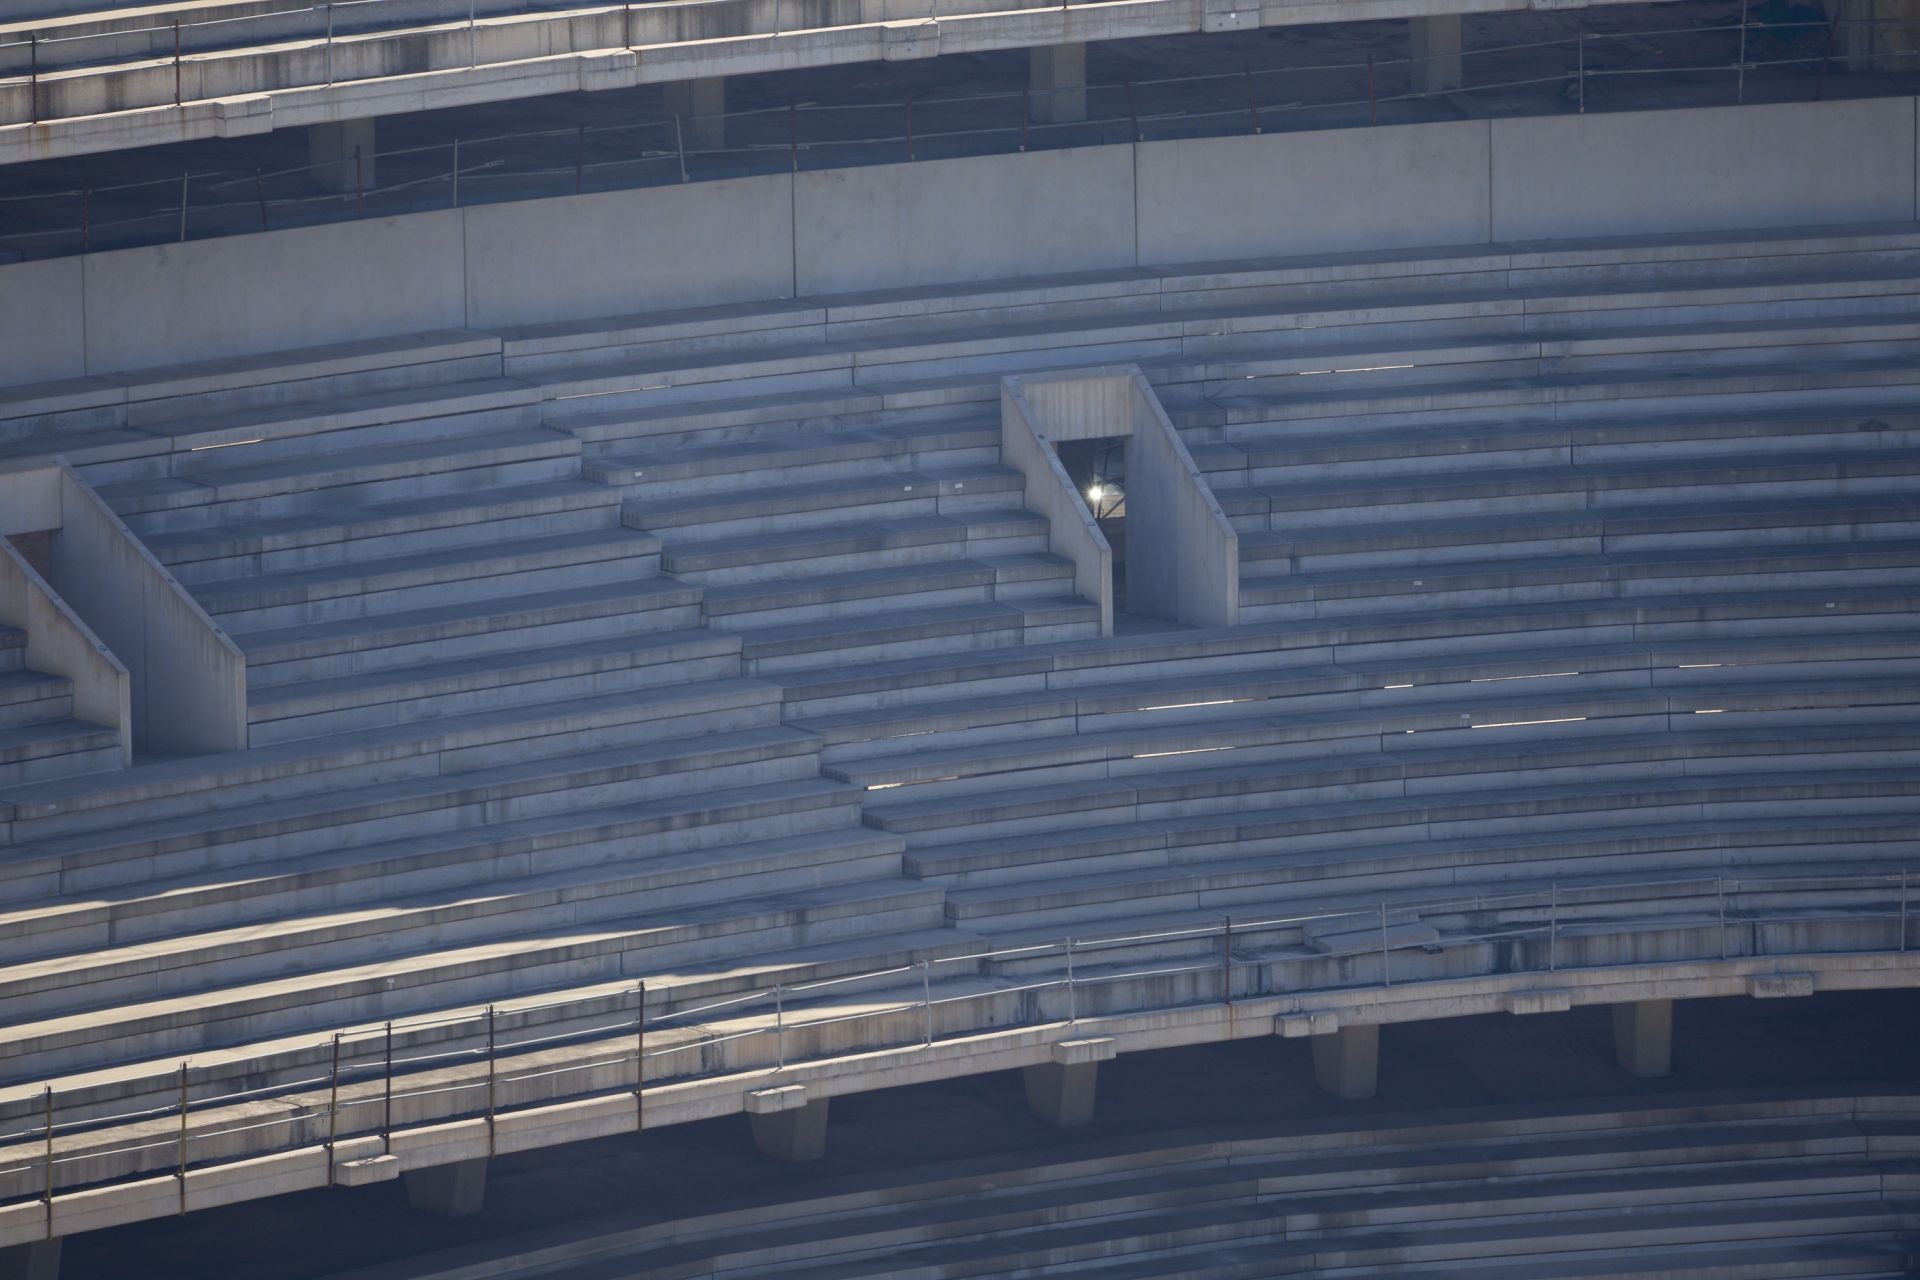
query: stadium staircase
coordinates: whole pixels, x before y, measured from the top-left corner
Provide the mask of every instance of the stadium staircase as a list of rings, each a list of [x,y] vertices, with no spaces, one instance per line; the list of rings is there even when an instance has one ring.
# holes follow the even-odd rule
[[[0,1118],[31,1118],[47,1081],[73,1106],[108,1112],[167,1090],[179,1058],[310,1068],[332,1029],[573,998],[581,1011],[613,1007],[644,977],[660,1013],[706,998],[1022,943],[1465,893],[1740,875],[1899,872],[1913,856],[1920,689],[1920,234],[1907,227],[1207,265],[370,342],[0,394],[0,459],[68,459],[247,654],[251,749],[68,777],[0,776]],[[1123,362],[1143,368],[1241,535],[1241,625],[1208,631],[1130,617],[1107,639],[997,448],[1001,374]],[[0,671],[0,736],[13,713],[61,724],[57,683]],[[1022,961],[946,966],[955,991],[1019,983]],[[1315,952],[1298,933],[1241,953],[1251,965]]]

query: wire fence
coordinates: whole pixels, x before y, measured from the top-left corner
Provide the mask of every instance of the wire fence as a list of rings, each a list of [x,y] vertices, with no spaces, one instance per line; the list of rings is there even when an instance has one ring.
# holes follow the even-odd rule
[[[50,1083],[0,1108],[0,1203],[42,1200],[51,1233],[56,1199],[90,1188],[156,1175],[177,1177],[183,1213],[190,1170],[281,1152],[324,1149],[332,1178],[334,1148],[346,1139],[376,1137],[386,1152],[398,1132],[460,1120],[484,1120],[489,1154],[501,1116],[570,1099],[630,1096],[636,1127],[644,1127],[648,1087],[785,1068],[850,1052],[922,1047],[1016,1029],[1250,999],[1454,980],[1475,974],[1539,974],[1634,961],[1634,935],[1657,933],[1644,958],[1664,963],[1856,953],[1904,953],[1909,947],[1911,875],[1899,873],[1746,879],[1715,877],[1534,890],[1416,902],[1381,901],[1359,909],[1273,916],[1118,935],[1091,935],[927,958],[879,969],[681,1001],[671,989],[639,983],[583,999],[527,1003],[343,1029],[268,1058],[229,1060],[113,1086],[102,1103],[81,1085],[62,1096]]]
[[[763,174],[1092,145],[1398,122],[1434,106],[1451,119],[1472,99],[1501,113],[1581,112],[1646,104],[1656,78],[1659,104],[1746,102],[1759,79],[1776,99],[1784,86],[1818,98],[1830,92],[1830,70],[1849,56],[1834,49],[1847,22],[1742,23],[1602,33],[1468,50],[1459,55],[1358,60],[1288,68],[1252,68],[1079,87],[930,96],[878,102],[798,103],[723,113],[458,137],[443,142],[343,154],[339,160],[268,169],[194,171],[138,181],[17,193],[0,197],[0,262],[498,202]],[[1649,38],[1686,35],[1722,47],[1723,58],[1705,59],[1690,46],[1673,48],[1649,63],[1644,45]],[[1882,49],[1876,56],[1916,66],[1914,52]],[[1881,36],[1892,30],[1884,22],[1855,23]]]

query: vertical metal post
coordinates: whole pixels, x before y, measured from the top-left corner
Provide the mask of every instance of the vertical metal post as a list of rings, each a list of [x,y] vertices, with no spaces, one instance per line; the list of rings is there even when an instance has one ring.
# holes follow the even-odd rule
[[[1746,56],[1748,13],[1746,0],[1742,0],[1737,63],[1737,102],[1744,104],[1744,75],[1746,68]]]
[[[933,1040],[933,1018],[931,1008],[930,975],[930,960],[924,959],[920,962],[923,988],[923,1034],[925,1046],[931,1047]]]
[[[776,1051],[777,1055],[776,1069],[784,1069],[784,1028],[783,1005],[783,988],[777,984],[774,990],[774,996],[776,1008]]]
[[[339,1069],[342,1032],[335,1032],[333,1038],[329,1081],[328,1132],[326,1144],[328,1163],[328,1187],[334,1186],[335,1168],[334,1153],[337,1141],[339,1102]]]
[[[356,208],[358,217],[364,218],[364,191],[362,149],[356,145],[354,156],[354,161],[356,188]]]
[[[1262,134],[1262,127],[1258,109],[1255,85],[1252,79],[1250,65],[1244,69],[1252,131],[1256,135]]]
[[[91,250],[91,188],[83,190],[83,211],[82,242],[83,252]]]
[[[1557,967],[1557,882],[1550,884],[1549,946],[1548,965],[1549,971],[1555,971]]]
[[[172,22],[174,40],[175,106],[179,107],[182,103],[181,39],[179,22],[177,18]]]
[[[634,1090],[636,1113],[636,1133],[644,1128],[644,1077],[646,984],[642,982],[637,984],[636,996],[637,1002],[635,1021],[636,1063]]]
[[[325,6],[325,41],[324,46],[326,83],[330,87],[334,82],[333,65],[333,6],[330,0]]]
[[[798,173],[797,130],[797,104],[790,102],[788,118],[789,128],[789,140],[792,172]]]
[[[633,46],[632,27],[632,7],[631,0],[626,1],[623,11],[623,48],[631,50]]]
[[[1024,153],[1028,148],[1031,123],[1031,92],[1030,87],[1023,87],[1022,95],[1023,111],[1019,149]]]
[[[495,1154],[496,1080],[496,1046],[495,1009],[492,1004],[486,1008],[487,1072],[486,1091],[488,1151],[489,1159]]]
[[[1132,80],[1128,80],[1125,85],[1126,98],[1133,140],[1137,142],[1141,138]]]
[[[1726,905],[1725,879],[1717,878],[1716,883],[1718,906],[1720,945],[1721,958],[1726,959],[1728,955]]]
[[[455,137],[452,142],[452,199],[453,207],[458,208],[460,204],[459,182],[460,174],[459,139]]]
[[[189,1105],[188,1094],[188,1064],[182,1061],[179,1071],[179,1111],[180,1117],[178,1133],[177,1167],[178,1193],[178,1213],[183,1216],[186,1211],[186,1184]]]
[[[45,1134],[44,1175],[45,1234],[47,1239],[53,1239],[53,1205],[56,1181],[54,1145],[55,1138],[53,1090],[50,1085],[44,1087],[44,1128]]]
[[[257,166],[255,171],[256,187],[256,199],[261,231],[269,230],[269,223],[261,170]]]
[[[179,227],[178,238],[183,243],[187,236],[190,172],[183,172],[181,186]]]
[[[477,61],[475,27],[475,0],[469,0],[468,28],[469,58],[470,68],[477,67]]]
[[[1907,870],[1903,867],[1900,880],[1900,899],[1899,926],[1900,930],[1899,951],[1904,952],[1907,948],[1908,892],[1909,875]]]
[[[1577,34],[1577,91],[1578,113],[1584,114],[1586,110],[1585,97],[1584,56],[1584,49],[1586,33],[1583,31]]]
[[[388,1021],[385,1026],[383,1067],[384,1091],[383,1118],[381,1136],[383,1147],[383,1154],[391,1154],[392,1106],[392,1022]]]
[[[585,125],[577,126],[576,139],[575,187],[575,194],[581,194],[583,190],[584,160],[584,139]]]
[[[1230,1003],[1233,995],[1231,946],[1232,942],[1232,923],[1230,915],[1224,921],[1221,944],[1222,984],[1222,995],[1223,1001]]]
[[[1372,54],[1369,50],[1367,57],[1367,84],[1369,107],[1369,119],[1370,125],[1377,125],[1377,102],[1375,68]]]
[[[1383,985],[1391,985],[1389,946],[1387,928],[1387,907],[1383,900],[1379,908],[1382,955],[1382,977]]]
[[[1065,942],[1066,968],[1066,977],[1069,1003],[1068,1020],[1070,1024],[1077,1022],[1077,996],[1073,965],[1073,953],[1074,939],[1070,937]]]
[[[913,97],[909,94],[905,103],[906,159],[911,162],[914,158],[913,129]]]
[[[674,118],[674,124],[677,154],[681,178],[683,183],[688,182],[688,177],[680,116],[676,114]]]
[[[30,33],[30,123],[39,123],[38,102],[37,33]]]

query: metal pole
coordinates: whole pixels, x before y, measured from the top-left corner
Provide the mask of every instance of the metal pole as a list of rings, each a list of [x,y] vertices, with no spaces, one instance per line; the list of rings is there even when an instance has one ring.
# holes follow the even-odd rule
[[[1024,152],[1028,149],[1031,120],[1031,92],[1030,87],[1023,87],[1023,114],[1021,130],[1021,140],[1019,146],[1020,151]]]
[[[1557,970],[1557,881],[1550,885],[1549,951],[1549,971]]]
[[[624,5],[623,16],[623,48],[630,50],[633,46],[632,29],[632,7],[631,0]]]
[[[325,72],[326,82],[330,87],[334,82],[333,67],[333,6],[330,2],[325,5],[325,13],[326,25],[324,51],[325,57]]]
[[[53,1090],[49,1084],[44,1088],[45,1166],[44,1189],[46,1239],[53,1239],[53,1204],[56,1180],[54,1146],[55,1135]]]
[[[364,191],[362,149],[356,145],[354,156],[354,162],[356,185],[356,208],[358,217],[364,218]]]
[[[175,19],[172,24],[174,40],[175,102],[176,107],[180,107],[182,102],[181,63],[181,42],[179,21]]]
[[[486,1008],[487,1076],[486,1090],[488,1150],[490,1159],[495,1153],[496,1081],[496,1058],[495,1007],[491,1005]]]
[[[1367,83],[1369,106],[1370,125],[1377,125],[1377,102],[1374,61],[1370,50],[1367,56]]]
[[[452,176],[452,199],[454,208],[458,208],[460,203],[459,186],[460,169],[459,148],[459,141],[457,137],[452,142],[453,163]]]
[[[1585,98],[1584,75],[1584,48],[1586,33],[1583,31],[1578,34],[1577,43],[1577,90],[1578,112],[1583,115],[1586,111]]]
[[[925,1045],[930,1047],[933,1041],[933,1022],[931,1008],[930,977],[930,960],[923,959],[920,964],[923,982],[923,1032]]]
[[[383,1154],[391,1154],[392,1106],[392,1024],[389,1020],[385,1025],[383,1075],[384,1079],[384,1099],[382,1132]]]
[[[83,251],[89,251],[91,246],[91,189],[89,188],[83,191]]]
[[[1077,1022],[1077,1004],[1073,962],[1073,949],[1074,941],[1070,936],[1066,941],[1066,974],[1069,1002],[1069,1024]]]
[[[477,59],[475,39],[475,0],[469,0],[468,30],[469,40],[469,56],[470,68],[477,67]]]
[[[1252,131],[1256,135],[1263,133],[1259,114],[1255,86],[1251,76],[1251,70],[1249,65],[1245,70],[1245,74]]]
[[[326,1144],[328,1163],[328,1187],[334,1186],[335,1174],[334,1154],[337,1138],[337,1129],[341,1032],[336,1032],[333,1037],[331,1062],[328,1113],[328,1134]]]
[[[644,1074],[646,985],[642,982],[637,985],[637,1003],[635,1023],[636,1051],[636,1066],[634,1092],[636,1112],[636,1133],[644,1128]]]
[[[680,116],[675,114],[674,121],[676,144],[676,153],[678,157],[680,172],[683,183],[688,181],[686,162]]]
[[[585,125],[577,127],[576,139],[575,190],[577,195],[583,192],[584,153],[584,139]]]
[[[187,1137],[189,1111],[188,1088],[188,1064],[182,1061],[179,1072],[179,1105],[180,1119],[178,1135],[177,1169],[179,1214],[183,1216],[186,1212]]]
[[[1899,951],[1904,952],[1907,948],[1908,886],[1908,871],[1903,868],[1901,873],[1900,892],[1900,911],[1899,922],[1900,930]]]
[[[257,166],[255,171],[256,185],[256,198],[261,230],[269,230],[269,223],[261,170]]]
[[[1383,966],[1382,971],[1382,977],[1383,985],[1391,985],[1389,948],[1387,930],[1387,907],[1383,900],[1379,909]]]
[[[774,991],[774,995],[776,1007],[776,1040],[777,1056],[776,1069],[784,1069],[784,1028],[782,987],[777,985]]]
[[[789,111],[789,136],[792,171],[798,173],[797,130],[797,104],[790,102]]]
[[[187,229],[190,173],[183,172],[181,188],[179,233],[178,237],[183,243],[187,236]]]
[[[1223,928],[1221,954],[1222,969],[1223,1001],[1230,1003],[1233,995],[1232,982],[1232,963],[1231,954],[1232,924],[1230,916],[1225,919]]]
[[[1140,133],[1133,84],[1129,79],[1125,86],[1130,122],[1130,127],[1135,141],[1140,141]]]
[[[1723,879],[1716,878],[1716,884],[1718,903],[1720,946],[1721,958],[1726,959],[1728,955],[1725,884]]]
[[[913,101],[911,95],[906,98],[905,109],[906,144],[907,158],[910,163],[914,158],[913,131]]]
[[[30,33],[30,123],[39,123],[38,106],[37,33]]]
[[[1746,67],[1746,55],[1748,12],[1746,0],[1742,0],[1737,72],[1737,102],[1744,104],[1744,75]]]

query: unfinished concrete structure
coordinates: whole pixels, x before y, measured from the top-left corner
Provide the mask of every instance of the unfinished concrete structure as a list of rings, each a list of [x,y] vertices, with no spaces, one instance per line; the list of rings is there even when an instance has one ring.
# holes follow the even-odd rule
[[[741,1112],[770,1157],[805,1161],[832,1142],[832,1098],[919,1080],[1017,1069],[1042,1121],[1097,1125],[1100,1063],[1167,1045],[1305,1038],[1329,1095],[1374,1093],[1384,1025],[1607,1005],[1624,1074],[1663,1076],[1686,1001],[1920,985],[1907,888],[1914,833],[1917,325],[1914,99],[1795,106],[1518,120],[1091,148],[573,197],[0,267],[0,848],[0,1265],[38,1276],[71,1234],[300,1189],[404,1180],[422,1212],[476,1213],[494,1155]],[[1903,1248],[1905,1172],[1780,1166],[1831,1213],[1777,1214],[1728,1170],[1701,1171],[1693,1244],[1789,1259],[1814,1235],[1842,1236],[1865,1275]],[[1125,567],[1057,449],[1082,438],[1126,442]],[[1613,1117],[1565,1195],[1645,1205],[1627,1118]],[[1076,1214],[1105,1218],[1101,1171],[1038,1167],[1031,1181],[1076,1189]],[[1407,1178],[1414,1220],[1456,1216],[1447,1190]],[[1568,1127],[1492,1118],[1470,1140],[1517,1141]],[[1005,1271],[1069,1260],[1046,1242],[1006,1254]],[[646,260],[610,252],[636,224],[659,230]],[[1464,1136],[1406,1138],[1412,1169]],[[1153,1203],[1113,1239],[1163,1239]],[[1552,1249],[1522,1232],[1502,1246],[1512,1266]],[[1857,1112],[1906,1116],[1907,1100],[1858,1100]],[[1273,1171],[1297,1192],[1321,1167]]]

